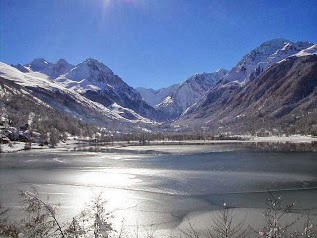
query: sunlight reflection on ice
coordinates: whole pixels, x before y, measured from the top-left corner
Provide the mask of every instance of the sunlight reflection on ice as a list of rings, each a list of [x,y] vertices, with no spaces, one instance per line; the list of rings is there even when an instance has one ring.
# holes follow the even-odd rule
[[[101,171],[98,171],[86,172],[80,175],[78,182],[80,182],[80,184],[88,185],[103,186],[111,187],[132,185],[139,181],[140,180],[136,179],[134,175],[132,175],[120,172],[117,170],[105,170]]]
[[[89,189],[84,189],[80,190],[78,196],[75,197],[73,203],[78,207],[84,208],[86,204],[90,202],[92,198],[97,196],[97,195],[101,194],[106,202],[109,211],[124,210],[129,208],[135,206],[135,204],[129,190],[119,189],[110,189],[113,188],[123,187],[127,188],[131,187],[135,184],[142,181],[136,178],[136,176],[129,174],[124,170],[108,170],[104,169],[100,171],[91,171],[83,173],[76,179],[79,184],[83,184],[87,186],[93,186]],[[108,188],[105,190],[104,188]]]

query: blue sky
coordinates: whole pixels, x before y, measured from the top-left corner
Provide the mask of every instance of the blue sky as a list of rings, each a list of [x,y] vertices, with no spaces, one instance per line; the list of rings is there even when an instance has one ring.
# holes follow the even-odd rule
[[[35,58],[42,57],[53,63],[63,57],[71,63],[76,64],[88,58],[94,58],[103,62],[133,87],[139,86],[157,88],[165,87],[183,81],[194,73],[215,71],[219,68],[231,69],[248,51],[265,41],[280,37],[295,41],[303,40],[317,42],[317,0],[300,0],[203,0],[22,0],[0,0],[0,61],[8,63],[27,63]]]

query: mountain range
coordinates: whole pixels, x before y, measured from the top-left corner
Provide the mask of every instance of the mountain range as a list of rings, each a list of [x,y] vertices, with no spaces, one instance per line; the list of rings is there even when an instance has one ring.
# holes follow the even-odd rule
[[[54,63],[49,62],[42,58],[36,59],[27,64],[8,65],[0,62],[0,79],[3,87],[12,94],[21,94],[33,99],[34,103],[41,104],[77,118],[100,126],[111,127],[115,121],[118,126],[119,130],[145,130],[156,131],[161,127],[167,128],[172,131],[191,131],[203,128],[215,132],[248,132],[260,129],[283,130],[291,128],[295,130],[305,130],[304,128],[315,128],[317,124],[315,120],[317,107],[317,45],[309,42],[293,42],[283,39],[275,39],[263,43],[248,53],[230,70],[221,69],[210,73],[198,73],[191,76],[183,82],[169,87],[157,90],[142,88],[135,89],[127,84],[107,66],[95,59],[88,59],[76,65],[69,64],[65,59],[61,59]]]
[[[308,55],[300,57],[294,56],[275,64],[259,75],[256,79],[242,86],[236,82],[218,85],[209,91],[200,102],[194,105],[175,123],[180,127],[186,128],[190,130],[203,127],[213,131],[228,131],[238,133],[242,131],[257,131],[261,129],[272,131],[286,131],[290,133],[308,133],[313,129],[317,129],[317,55]]]
[[[141,126],[154,125],[160,120],[160,116],[158,112],[144,101],[138,92],[128,85],[118,76],[113,73],[110,69],[100,62],[92,59],[88,59],[77,65],[73,66],[64,60],[59,60],[56,64],[48,62],[44,59],[35,59],[30,64],[10,66],[4,63],[0,63],[0,77],[5,89],[12,94],[19,94],[27,96],[31,95],[35,103],[39,103],[51,107],[75,117],[81,120],[88,121],[100,125],[110,125],[114,121],[119,125],[118,128],[134,128],[136,124]]]

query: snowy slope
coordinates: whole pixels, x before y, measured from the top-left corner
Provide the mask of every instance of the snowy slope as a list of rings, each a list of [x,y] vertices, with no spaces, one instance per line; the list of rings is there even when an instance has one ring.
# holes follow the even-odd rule
[[[36,75],[36,74],[41,73],[46,75],[64,87],[78,93],[92,101],[99,103],[106,107],[110,107],[113,103],[127,109],[125,111],[131,110],[138,114],[142,117],[151,119],[160,120],[164,119],[164,117],[144,101],[139,93],[123,81],[119,76],[114,74],[112,70],[99,61],[91,58],[84,61],[75,66],[71,65],[66,60],[61,59],[55,63],[49,62],[42,58],[40,58],[32,61],[31,63],[24,66],[20,65],[14,66],[22,72],[28,72]]]
[[[160,103],[176,89],[180,84],[175,84],[171,86],[166,88],[162,88],[158,90],[151,89],[140,87],[135,89],[141,94],[141,95],[144,100],[150,105],[153,107]]]
[[[114,74],[112,70],[99,61],[92,59],[88,59],[73,68],[67,73],[55,79],[55,81],[60,83],[66,88],[71,89],[81,94],[91,100],[99,103],[107,107],[115,103],[116,104],[128,109],[132,110],[143,117],[159,120],[162,118],[158,112],[144,101],[139,93],[123,81],[119,76]]]
[[[114,120],[126,126],[137,123],[141,125],[152,124],[155,122],[141,116],[130,109],[124,108],[113,103],[112,108],[108,108],[101,104],[88,99],[74,90],[65,88],[63,85],[53,80],[47,75],[37,72],[24,73],[4,63],[0,62],[0,81],[3,83],[13,91],[17,93],[28,95],[33,97],[35,102],[43,105],[44,106],[48,106],[76,117],[84,120],[88,120],[106,124]]]
[[[61,76],[55,79],[55,81],[61,83],[67,88],[72,89],[80,93],[84,93],[88,90],[107,90],[109,87],[108,83],[108,79],[114,76],[114,73],[107,67],[100,62],[92,59],[87,59],[87,60],[79,64],[74,67],[64,75]]]
[[[317,54],[317,44],[315,44],[310,47],[308,47],[308,48],[301,51],[294,55],[300,57],[310,55]]]
[[[210,88],[211,88],[220,80],[227,74],[227,70],[221,69],[216,72],[212,73],[208,73],[196,74],[192,76],[173,90],[171,94],[166,97],[161,103],[156,106],[157,109],[162,112],[168,114],[172,118],[176,118],[179,116],[189,107],[200,100]]]
[[[244,56],[240,62],[234,67],[230,71],[224,78],[224,80],[229,81],[244,81],[246,82],[255,78],[259,75],[269,67],[278,62],[307,48],[312,46],[314,44],[307,42],[292,42],[288,40],[282,39],[275,39],[263,43],[258,47],[254,49]]]
[[[14,65],[10,65],[13,67],[14,67],[20,71],[24,73],[29,72],[30,72],[30,69],[29,69],[23,65],[19,63],[20,64]]]

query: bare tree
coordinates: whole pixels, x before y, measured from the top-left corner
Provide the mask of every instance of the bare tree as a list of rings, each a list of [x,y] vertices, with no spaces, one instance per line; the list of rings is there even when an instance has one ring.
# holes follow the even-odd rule
[[[102,199],[102,194],[100,194],[95,198],[93,206],[94,218],[95,218],[94,223],[94,237],[96,238],[103,237],[108,238],[110,233],[113,229],[112,228],[112,224],[108,221],[111,214],[107,212],[106,213],[105,206],[106,201]]]
[[[56,206],[44,201],[40,198],[39,194],[35,188],[32,188],[32,191],[28,191],[20,192],[21,203],[25,212],[26,212],[26,217],[20,222],[21,226],[20,229],[22,234],[30,238],[49,237],[60,237],[65,238],[64,232],[61,225],[56,216]]]
[[[249,234],[249,230],[246,223],[246,217],[241,219],[237,219],[233,208],[228,207],[226,203],[224,203],[221,209],[217,211],[211,215],[211,223],[209,227],[206,227],[208,233],[204,234],[197,231],[194,226],[188,217],[187,220],[189,227],[185,230],[181,230],[184,237],[191,238],[198,238],[202,237],[213,238],[247,238]]]
[[[201,237],[201,233],[196,230],[188,217],[186,215],[187,222],[189,227],[188,228],[184,230],[180,230],[184,237],[191,238],[197,238]]]
[[[237,220],[233,208],[228,207],[226,203],[224,203],[222,209],[220,210],[212,216],[213,224],[211,225],[211,229],[209,229],[208,233],[208,237],[215,238],[246,238],[248,235],[248,229],[244,226],[246,226],[246,217],[242,218],[241,220]]]
[[[312,238],[317,237],[317,225],[315,220],[313,217],[312,218],[308,212],[305,216],[302,231],[297,231],[293,232],[290,237],[295,238]]]
[[[267,199],[266,205],[267,207],[264,213],[265,221],[266,222],[264,227],[258,231],[259,236],[267,238],[278,238],[289,237],[288,233],[290,228],[291,227],[300,220],[302,216],[300,215],[292,221],[285,223],[285,216],[292,212],[296,203],[292,203],[288,205],[283,206],[283,201],[281,196],[276,197],[273,193],[269,193],[269,197]]]
[[[95,197],[87,207],[87,208],[80,213],[77,217],[74,217],[71,223],[66,230],[67,237],[78,238],[85,237],[104,238],[113,237],[115,232],[110,221],[111,213],[106,211],[105,207],[106,203],[101,194],[100,194],[95,196]]]

